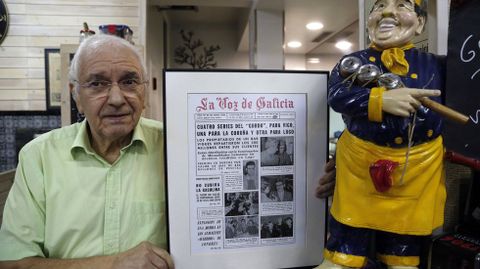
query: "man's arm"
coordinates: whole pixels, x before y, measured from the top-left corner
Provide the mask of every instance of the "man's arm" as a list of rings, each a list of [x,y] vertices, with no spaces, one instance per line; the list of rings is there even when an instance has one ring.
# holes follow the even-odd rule
[[[43,177],[40,167],[39,154],[26,154],[22,150],[14,184],[10,191],[4,213],[4,218],[0,232],[0,261],[0,268],[11,269],[41,269],[45,268],[54,269],[60,268],[73,269],[93,268],[106,269],[154,268],[169,269],[174,268],[172,260],[166,251],[159,248],[148,242],[144,242],[129,250],[112,256],[102,256],[74,259],[56,259],[44,258],[43,243],[45,208],[45,201],[43,180],[37,180]]]
[[[80,269],[92,269],[90,268],[102,269],[174,269],[173,261],[167,251],[155,246],[148,242],[142,242],[141,244],[125,252],[110,256],[103,256],[75,259],[51,259],[35,257],[30,257],[15,261],[8,261],[0,262],[0,268],[9,269]]]
[[[51,259],[36,257],[30,257],[26,258],[16,261],[6,261],[0,262],[0,268],[9,269],[24,269],[22,268],[37,269],[49,268],[53,269],[68,268],[74,269],[91,268],[113,268],[113,264],[114,256],[103,256],[99,257],[95,257],[79,259],[70,259],[66,260],[56,259]]]

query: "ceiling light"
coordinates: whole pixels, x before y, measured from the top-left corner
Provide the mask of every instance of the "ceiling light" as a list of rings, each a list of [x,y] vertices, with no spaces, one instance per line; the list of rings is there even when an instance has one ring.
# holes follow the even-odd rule
[[[320,22],[311,22],[306,25],[306,27],[307,29],[312,30],[319,30],[323,28],[325,26]]]
[[[298,41],[291,41],[287,43],[287,46],[291,48],[297,48],[302,46],[302,43]]]
[[[341,50],[347,50],[351,48],[352,47],[352,43],[351,43],[347,41],[340,41],[336,43],[335,46]]]
[[[320,63],[320,59],[318,58],[308,58],[308,63],[312,63],[317,64],[315,63]]]

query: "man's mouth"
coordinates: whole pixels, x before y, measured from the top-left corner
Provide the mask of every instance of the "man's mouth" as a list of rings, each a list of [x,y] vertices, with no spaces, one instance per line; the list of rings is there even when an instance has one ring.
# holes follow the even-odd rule
[[[391,18],[384,18],[386,19],[382,19],[379,23],[379,31],[382,32],[388,32],[392,30],[398,25],[397,21]]]
[[[104,116],[106,117],[122,117],[128,115],[128,113],[123,113],[121,114],[108,114]]]
[[[129,113],[120,113],[116,114],[107,114],[103,116],[104,118],[113,119],[120,119],[129,115]]]

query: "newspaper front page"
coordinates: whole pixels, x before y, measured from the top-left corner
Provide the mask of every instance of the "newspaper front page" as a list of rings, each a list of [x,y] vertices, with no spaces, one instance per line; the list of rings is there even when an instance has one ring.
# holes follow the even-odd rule
[[[256,247],[260,248],[290,245],[301,245],[305,243],[306,191],[306,117],[307,105],[306,94],[218,94],[212,93],[202,94],[188,94],[189,176],[190,196],[189,206],[190,222],[191,254],[228,251],[235,249]]]

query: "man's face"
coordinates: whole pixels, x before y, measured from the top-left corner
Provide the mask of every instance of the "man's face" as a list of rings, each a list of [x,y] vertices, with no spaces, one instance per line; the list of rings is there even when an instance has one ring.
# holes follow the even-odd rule
[[[266,149],[268,153],[273,154],[277,151],[277,149],[278,141],[276,139],[272,138],[268,138],[266,142]]]
[[[415,11],[415,7],[414,0],[378,0],[375,4],[368,18],[367,25],[369,36],[373,43],[377,46],[384,49],[394,47],[399,47],[405,45],[413,39],[414,37],[422,32],[425,22],[424,17],[419,17]]]
[[[278,146],[278,150],[280,153],[284,153],[286,150],[286,144],[283,140],[283,142],[280,142]]]
[[[264,193],[269,193],[270,191],[270,184],[262,182],[262,189]]]
[[[244,212],[245,210],[244,202],[240,202],[242,203],[239,203],[238,207],[238,211],[240,212]]]
[[[277,191],[283,191],[284,190],[284,186],[282,182],[276,182],[276,187]]]
[[[247,174],[251,176],[254,176],[255,174],[255,165],[249,164],[251,165],[247,165],[246,170],[247,170]]]
[[[76,102],[80,112],[84,114],[89,124],[90,130],[94,136],[104,138],[108,140],[114,140],[123,138],[131,134],[137,123],[141,115],[144,105],[144,96],[145,88],[144,84],[140,85],[136,91],[128,92],[122,91],[116,83],[103,95],[94,93],[91,89],[83,87],[79,89],[78,96]],[[118,45],[99,48],[93,51],[81,58],[80,67],[79,83],[83,84],[99,80],[117,82],[128,79],[135,79],[138,81],[143,81],[141,65],[133,51],[125,47]]]

